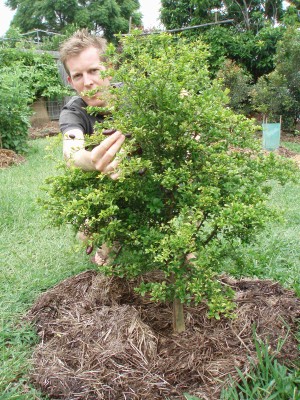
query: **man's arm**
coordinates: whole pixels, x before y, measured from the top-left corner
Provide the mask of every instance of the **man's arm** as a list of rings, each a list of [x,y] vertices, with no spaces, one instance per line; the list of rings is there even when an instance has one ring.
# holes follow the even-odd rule
[[[111,179],[115,179],[118,177],[118,173],[113,173],[118,165],[118,160],[115,159],[116,154],[120,149],[126,137],[119,131],[117,131],[110,136],[106,138],[97,146],[91,151],[85,150],[84,134],[80,129],[76,128],[64,132],[63,147],[63,153],[68,165],[73,165],[86,171],[94,171],[96,170],[100,172],[110,174]]]

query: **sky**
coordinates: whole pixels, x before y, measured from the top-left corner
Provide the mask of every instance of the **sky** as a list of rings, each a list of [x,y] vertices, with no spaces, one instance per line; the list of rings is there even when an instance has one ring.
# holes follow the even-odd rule
[[[140,10],[143,15],[143,25],[145,29],[155,27],[159,27],[159,19],[158,21],[159,16],[160,0],[139,0],[141,6]],[[0,37],[4,35],[8,29],[11,21],[13,17],[14,12],[9,9],[9,8],[5,6],[5,0],[0,0]]]

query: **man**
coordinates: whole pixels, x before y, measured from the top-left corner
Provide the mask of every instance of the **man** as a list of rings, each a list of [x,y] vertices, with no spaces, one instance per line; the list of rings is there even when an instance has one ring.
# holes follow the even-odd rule
[[[85,135],[92,135],[95,123],[103,121],[103,115],[93,116],[89,115],[86,110],[86,106],[95,106],[104,107],[106,103],[105,100],[105,89],[111,84],[108,78],[101,78],[100,73],[105,70],[103,54],[106,48],[106,41],[102,38],[88,34],[87,30],[82,30],[76,32],[73,36],[63,43],[60,49],[60,56],[63,64],[68,75],[68,81],[78,94],[78,96],[74,96],[65,106],[62,111],[60,117],[60,128],[63,134],[63,151],[65,159],[72,162],[74,166],[78,167],[86,171],[92,171],[96,170],[103,173],[109,174],[112,179],[116,179],[118,176],[116,169],[118,162],[115,157],[126,137],[120,131],[116,131],[105,139],[91,151],[85,150]],[[91,97],[85,92],[93,91],[94,95]]]
[[[60,115],[60,129],[63,134],[63,150],[64,156],[68,163],[80,168],[85,171],[92,171],[96,170],[109,175],[113,179],[117,179],[118,175],[116,169],[118,162],[115,157],[126,137],[120,131],[116,131],[105,139],[91,151],[85,150],[85,135],[92,135],[95,123],[103,121],[104,116],[100,114],[96,116],[88,114],[86,110],[86,106],[91,106],[106,107],[105,97],[106,93],[105,89],[111,84],[108,78],[101,78],[100,73],[105,70],[103,54],[106,48],[106,41],[102,38],[90,35],[85,29],[77,32],[63,43],[60,49],[60,57],[63,64],[68,75],[68,81],[78,94],[78,96],[73,96],[69,102],[63,108]],[[103,264],[108,257],[109,249],[103,244],[102,248],[97,250],[94,259],[97,264]],[[81,241],[88,241],[88,237],[81,230],[77,236]],[[91,90],[94,94],[92,97],[87,94]]]

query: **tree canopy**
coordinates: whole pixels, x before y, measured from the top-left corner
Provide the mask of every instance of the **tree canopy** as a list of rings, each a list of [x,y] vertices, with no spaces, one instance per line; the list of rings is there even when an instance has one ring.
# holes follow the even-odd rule
[[[204,0],[162,0],[161,15],[161,20],[167,29],[175,29],[215,22],[214,20],[232,22],[221,25],[208,26],[198,29],[187,30],[183,33],[192,40],[201,37],[210,47],[210,70],[213,77],[223,63],[225,58],[231,59],[247,69],[252,76],[255,83],[261,75],[270,73],[274,68],[274,56],[276,52],[276,44],[281,38],[287,26],[299,25],[299,0],[292,1],[284,10],[284,0],[214,0],[210,1]]]
[[[115,33],[123,33],[128,32],[130,16],[132,18],[132,22],[138,26],[141,22],[141,15],[138,11],[140,5],[138,0],[103,0],[99,1],[95,0],[7,0],[7,5],[16,11],[15,15],[12,22],[13,26],[20,28],[21,32],[27,32],[33,29],[38,29],[49,30],[57,32],[64,32],[71,23],[79,28],[87,28],[92,31],[99,33],[103,33],[108,40],[112,40]]]
[[[223,19],[233,19],[235,24],[239,24],[242,29],[258,31],[257,30],[264,26],[264,22],[268,21],[275,24],[281,20],[283,16],[283,0],[214,0],[210,1],[206,0],[162,0],[161,17],[163,23],[168,29],[214,21],[216,13]]]

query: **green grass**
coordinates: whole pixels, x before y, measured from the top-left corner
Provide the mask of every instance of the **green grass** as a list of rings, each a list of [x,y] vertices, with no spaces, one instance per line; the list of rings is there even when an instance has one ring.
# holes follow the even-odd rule
[[[283,187],[274,182],[270,201],[270,205],[278,211],[279,221],[268,224],[262,233],[260,233],[252,244],[247,246],[241,247],[240,252],[236,258],[234,263],[231,258],[225,271],[237,277],[248,276],[248,277],[269,278],[279,281],[284,286],[295,290],[298,296],[300,296],[300,205],[299,201],[300,189],[299,185],[290,183]]]
[[[276,359],[276,355],[270,355],[268,349],[268,345],[256,339],[256,349],[258,361],[256,366],[254,361],[250,359],[250,370],[247,374],[243,375],[241,371],[237,370],[240,380],[237,384],[231,380],[231,386],[222,392],[221,396],[221,400],[299,400],[300,396],[300,374],[299,370],[290,370],[285,366],[280,364]]]
[[[40,398],[34,389],[30,388],[24,380],[30,364],[29,360],[32,350],[32,345],[36,343],[37,337],[29,327],[19,326],[20,320],[33,303],[39,294],[66,278],[79,272],[91,268],[91,264],[83,251],[79,252],[74,251],[77,244],[72,231],[66,227],[60,229],[50,227],[44,212],[37,203],[37,198],[43,194],[39,189],[47,176],[55,174],[54,162],[45,158],[48,140],[44,139],[31,142],[31,146],[26,163],[0,171],[0,267],[0,319],[1,323],[0,340],[1,351],[0,368],[0,399],[31,399]],[[61,153],[61,145],[56,145],[54,153],[59,157]]]
[[[28,400],[45,398],[31,386],[27,379],[33,347],[39,341],[31,328],[21,323],[22,317],[32,305],[39,294],[66,278],[92,267],[84,251],[75,252],[78,246],[70,227],[51,228],[44,212],[37,203],[37,198],[43,195],[40,189],[46,177],[56,173],[54,161],[45,158],[47,145],[57,140],[53,138],[49,140],[42,139],[31,142],[31,148],[26,163],[0,171],[0,289],[0,319],[1,323],[0,340],[1,355],[0,364],[0,400],[15,399]],[[294,288],[300,296],[300,201],[300,185],[290,184],[284,187],[274,184],[274,188],[270,201],[271,205],[282,211],[282,219],[267,226],[254,244],[241,249],[242,264],[231,271],[238,275],[245,275],[278,280],[286,287]],[[275,375],[284,382],[284,385],[290,384],[293,391],[297,382],[296,372],[287,370],[284,366],[280,366],[272,360],[275,370],[269,367],[265,382],[261,381],[259,369],[253,375],[245,377],[245,382],[241,381],[241,385],[251,385],[251,379],[264,388],[271,384]],[[256,399],[260,397],[233,397],[238,393],[242,396],[243,390],[239,387],[237,393],[231,392],[232,399]],[[61,144],[56,142],[52,151],[55,156],[61,157]],[[262,371],[266,371],[266,367],[262,362]],[[289,397],[294,400],[300,398]]]

